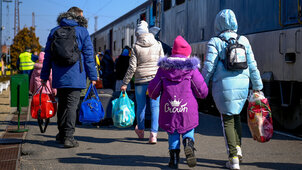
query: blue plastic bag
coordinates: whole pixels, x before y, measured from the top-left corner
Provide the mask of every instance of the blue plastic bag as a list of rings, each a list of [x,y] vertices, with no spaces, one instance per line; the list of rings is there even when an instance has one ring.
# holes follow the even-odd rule
[[[91,84],[90,84],[89,88],[86,93],[85,97],[81,105],[81,107],[79,115],[79,120],[80,122],[89,123],[96,123],[100,121],[104,116],[104,110],[100,100],[95,86]],[[93,94],[91,95],[90,96],[91,89],[93,90]],[[89,99],[87,99],[89,94]]]
[[[126,92],[121,92],[120,97],[112,101],[112,117],[114,125],[115,126],[119,128],[124,128],[132,126],[135,118],[134,103],[128,96]]]

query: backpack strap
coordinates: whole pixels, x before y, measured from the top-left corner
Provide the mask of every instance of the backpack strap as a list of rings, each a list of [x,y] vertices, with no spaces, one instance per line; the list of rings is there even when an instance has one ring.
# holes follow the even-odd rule
[[[79,48],[75,48],[80,51],[78,51],[80,54],[79,58],[80,64],[80,73],[84,72],[83,71],[82,61],[81,57],[82,59],[81,54],[82,50],[79,49]],[[75,30],[75,34],[76,32],[75,27],[77,26],[72,26],[71,28]],[[78,46],[77,40],[76,42],[77,46]]]

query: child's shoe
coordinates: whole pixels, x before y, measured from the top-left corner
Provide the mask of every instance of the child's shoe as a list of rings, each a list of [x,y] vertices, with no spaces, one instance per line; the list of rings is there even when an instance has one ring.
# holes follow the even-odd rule
[[[139,139],[143,139],[144,137],[144,130],[139,130],[137,124],[135,128],[135,133],[136,133]]]
[[[186,157],[187,163],[189,167],[193,167],[196,166],[197,161],[195,155],[194,151],[197,150],[194,147],[194,143],[192,139],[190,138],[185,138],[183,141],[184,146],[184,150]]]
[[[152,144],[156,144],[157,142],[157,133],[153,132],[150,132],[149,143]]]
[[[237,151],[237,155],[239,159],[240,162],[242,162],[243,158],[241,147],[238,145],[236,147]]]
[[[169,151],[170,155],[169,167],[173,169],[178,169],[179,157],[180,149],[173,149]]]
[[[239,162],[239,158],[237,156],[233,156],[235,157],[229,158],[229,160],[226,164],[226,167],[232,170],[239,170],[240,169]]]

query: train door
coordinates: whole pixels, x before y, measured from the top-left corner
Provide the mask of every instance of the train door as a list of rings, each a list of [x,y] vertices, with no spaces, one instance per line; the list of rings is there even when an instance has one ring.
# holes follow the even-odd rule
[[[174,3],[175,9],[175,20],[176,34],[183,36],[186,40],[188,38],[187,31],[188,22],[186,6],[185,0],[175,0],[175,5]]]

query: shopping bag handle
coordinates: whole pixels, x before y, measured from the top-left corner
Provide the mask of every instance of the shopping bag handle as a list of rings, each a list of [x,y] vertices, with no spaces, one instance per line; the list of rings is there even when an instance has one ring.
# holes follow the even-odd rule
[[[85,101],[90,93],[91,89],[91,87],[95,95],[97,100],[100,101],[97,91],[96,87],[94,87],[96,86],[91,83],[89,86],[89,87],[83,100],[84,101]]]
[[[121,91],[120,95],[120,99],[122,97],[128,97],[127,93],[125,92],[127,91]]]

